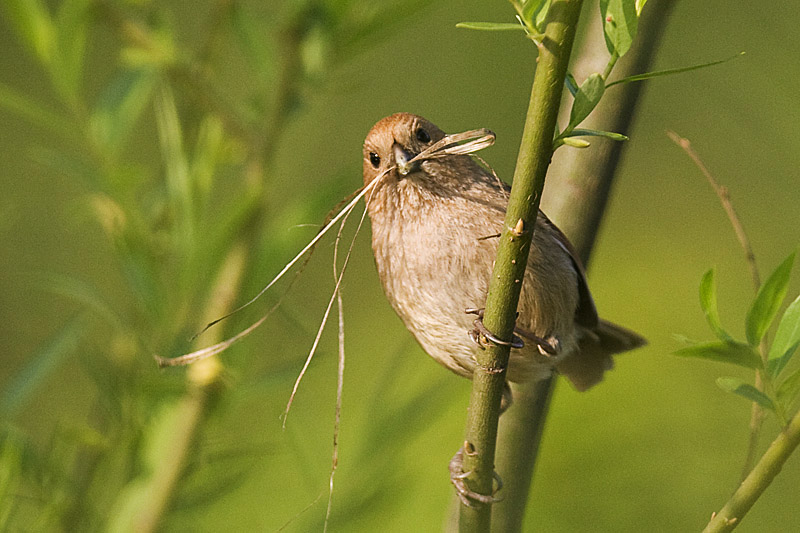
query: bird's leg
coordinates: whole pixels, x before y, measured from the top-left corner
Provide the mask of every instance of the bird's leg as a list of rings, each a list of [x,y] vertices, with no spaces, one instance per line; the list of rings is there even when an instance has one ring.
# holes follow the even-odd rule
[[[457,495],[463,504],[469,507],[474,507],[476,503],[487,504],[496,503],[502,499],[494,496],[502,489],[503,484],[501,479],[497,473],[493,471],[493,477],[497,484],[497,488],[493,490],[492,495],[481,494],[470,490],[465,480],[472,472],[463,472],[463,458],[465,453],[469,454],[470,443],[465,442],[463,446],[458,450],[449,463],[450,478],[456,490]]]
[[[492,343],[496,345],[508,346],[519,349],[525,346],[521,338],[512,334],[512,341],[505,341],[499,338],[488,330],[483,323],[484,309],[472,308],[468,308],[464,310],[468,314],[474,314],[479,317],[473,323],[474,328],[469,331],[469,335],[476,344],[484,350],[486,346],[484,340]]]
[[[555,336],[549,336],[546,338],[542,338],[527,330],[516,325],[514,331],[522,337],[535,343],[536,343],[541,354],[545,356],[551,356],[558,355],[561,350],[560,342]]]

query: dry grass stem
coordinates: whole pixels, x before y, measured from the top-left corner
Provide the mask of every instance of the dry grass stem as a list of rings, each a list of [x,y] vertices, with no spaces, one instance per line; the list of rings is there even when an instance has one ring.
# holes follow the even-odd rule
[[[328,220],[314,238],[263,288],[251,299],[227,314],[207,324],[195,337],[201,334],[211,327],[254,303],[287,273],[337,222],[347,217],[361,198],[376,187],[383,177],[396,167],[390,167],[371,182],[351,195],[352,199],[334,216]],[[472,153],[492,145],[495,139],[494,133],[486,129],[479,129],[446,136],[423,151],[410,161],[420,161],[452,155],[464,155]],[[205,348],[172,358],[166,358],[156,355],[154,357],[160,367],[187,365],[222,352],[258,328],[280,304],[284,297],[281,297],[276,305],[256,322],[241,332],[226,340]],[[326,322],[333,300],[337,293],[338,283],[323,319],[323,327]],[[314,344],[315,349],[321,330]],[[363,215],[359,227],[363,222]]]

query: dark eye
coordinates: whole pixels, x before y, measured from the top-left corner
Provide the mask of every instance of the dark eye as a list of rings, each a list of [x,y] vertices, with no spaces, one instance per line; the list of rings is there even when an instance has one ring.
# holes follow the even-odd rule
[[[369,156],[371,164],[373,165],[373,167],[377,168],[380,166],[381,160],[379,156],[374,152],[370,152]]]
[[[431,137],[429,135],[424,129],[420,128],[416,131],[416,139],[423,143],[427,143],[431,141]]]

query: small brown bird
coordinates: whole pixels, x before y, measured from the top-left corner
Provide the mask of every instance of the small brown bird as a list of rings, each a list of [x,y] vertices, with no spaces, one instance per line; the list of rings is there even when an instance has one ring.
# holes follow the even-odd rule
[[[381,179],[367,196],[367,205],[372,224],[372,244],[380,280],[394,309],[427,353],[455,373],[470,379],[476,366],[475,356],[482,349],[467,333],[476,329],[465,309],[484,306],[507,204],[509,188],[467,155],[452,155],[415,161],[410,160],[446,135],[442,130],[422,117],[401,112],[378,121],[367,135],[363,150],[363,175],[365,184]],[[554,368],[569,379],[578,390],[586,390],[601,380],[604,372],[613,366],[611,355],[644,345],[644,339],[631,331],[599,319],[581,265],[568,239],[540,210],[537,219],[519,303],[516,333],[525,338],[524,348],[512,348],[507,375],[508,381],[519,382],[548,377]]]

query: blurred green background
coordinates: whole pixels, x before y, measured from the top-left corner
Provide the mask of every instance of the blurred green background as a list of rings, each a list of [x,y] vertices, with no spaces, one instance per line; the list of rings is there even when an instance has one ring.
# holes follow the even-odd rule
[[[11,530],[125,529],[161,464],[172,457],[171,434],[185,419],[176,405],[194,393],[183,369],[158,370],[151,355],[178,355],[191,349],[188,339],[205,321],[205,298],[233,242],[246,243],[246,267],[237,303],[252,297],[312,236],[328,210],[361,183],[361,143],[372,123],[398,110],[422,114],[450,133],[485,126],[497,133],[497,144],[481,154],[505,180],[512,174],[532,80],[533,45],[514,32],[488,33],[455,29],[460,20],[513,21],[508,2],[363,2],[358,0],[171,2],[88,0],[44,3],[4,0],[0,28],[0,239],[0,331],[5,351],[0,370],[4,481],[0,517]],[[796,133],[800,11],[717,1],[678,2],[654,64],[658,70],[747,54],[715,68],[647,81],[588,277],[601,315],[646,335],[650,346],[620,358],[602,385],[582,395],[559,383],[542,445],[527,523],[529,531],[692,531],[701,529],[737,485],[748,439],[749,404],[716,388],[717,375],[752,376],[718,364],[675,358],[678,333],[697,340],[712,339],[698,305],[697,288],[702,272],[717,266],[722,320],[740,339],[752,289],[742,254],[715,195],[691,162],[664,134],[668,128],[689,139],[716,177],[729,188],[765,276],[800,243],[797,172],[800,156]],[[285,426],[279,420],[332,291],[332,238],[323,241],[284,304],[261,329],[220,357],[226,370],[211,392],[181,477],[160,526],[166,531],[273,530],[319,531],[324,517],[333,435],[336,370],[335,319],[325,333]],[[461,442],[470,384],[440,368],[421,351],[388,306],[377,281],[366,228],[359,237],[343,286],[347,351],[338,468],[330,527],[335,531],[432,531],[441,528],[452,494],[445,465]],[[746,518],[740,531],[790,531],[800,528],[796,502],[800,462],[795,456]],[[264,313],[282,288],[220,327],[232,335]],[[762,449],[778,428],[767,419]],[[796,279],[788,295],[800,292]]]

